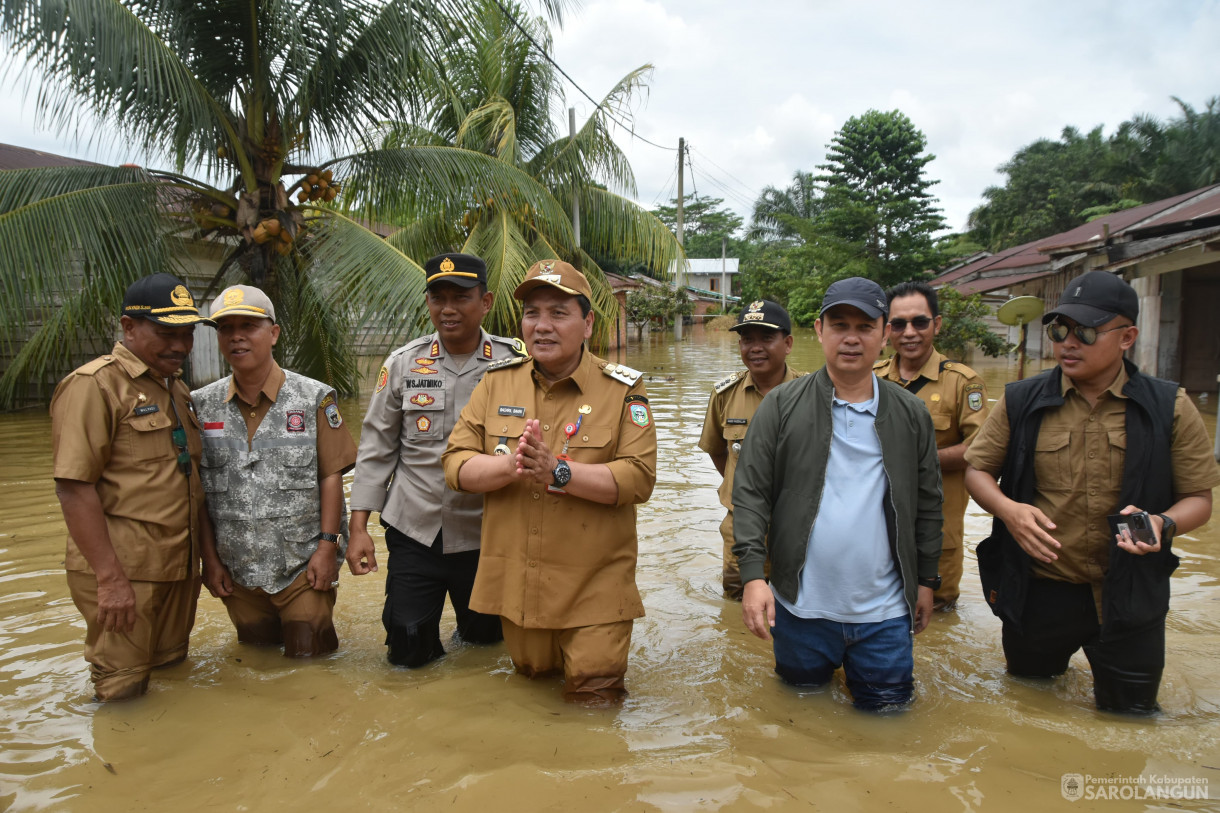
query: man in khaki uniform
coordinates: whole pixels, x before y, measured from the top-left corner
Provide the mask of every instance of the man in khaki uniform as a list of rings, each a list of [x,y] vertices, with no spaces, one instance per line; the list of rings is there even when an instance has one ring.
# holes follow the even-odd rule
[[[591,289],[585,277],[567,262],[546,261],[535,264],[513,294],[523,302],[522,333],[531,357],[494,363],[463,409],[442,459],[449,487],[485,495],[481,556],[470,607],[501,616],[506,644],[517,671],[531,677],[564,672],[566,699],[598,703],[622,699],[633,620],[645,613],[635,582],[637,546],[635,505],[647,501],[655,484],[656,436],[648,400],[639,372],[595,358],[583,345],[592,332]]]
[[[944,495],[944,533],[939,575],[942,583],[934,593],[934,608],[943,611],[953,610],[957,602],[963,567],[964,515],[969,499],[965,486],[965,451],[986,418],[988,408],[984,382],[976,372],[960,362],[949,360],[934,349],[934,340],[942,325],[936,292],[923,282],[905,282],[887,291],[889,306],[890,343],[896,353],[889,358],[878,362],[873,370],[877,376],[895,382],[920,398],[930,411],[935,429]]]
[[[985,598],[1003,623],[1003,649],[1010,674],[1044,679],[1066,672],[1072,655],[1082,647],[1093,671],[1095,704],[1102,710],[1147,713],[1158,710],[1156,698],[1163,669],[1170,575],[1179,561],[1171,549],[1174,535],[1206,524],[1212,513],[1212,490],[1220,481],[1206,429],[1196,408],[1176,383],[1149,377],[1123,357],[1137,339],[1138,295],[1123,279],[1104,271],[1091,271],[1068,282],[1058,306],[1043,316],[1058,364],[1053,370],[1009,385],[966,454],[966,484],[975,500],[995,517],[991,536],[978,545],[977,557]],[[1148,542],[1133,539],[1124,526],[1138,521],[1149,526]]]
[[[458,638],[470,643],[491,644],[502,640],[500,617],[471,611],[469,601],[478,565],[483,506],[483,495],[457,492],[446,488],[440,459],[459,413],[488,369],[495,362],[525,355],[513,340],[491,335],[480,328],[495,299],[487,289],[486,263],[472,254],[446,253],[425,262],[427,308],[435,330],[394,351],[383,365],[365,416],[352,490],[352,538],[347,553],[350,572],[359,576],[377,570],[375,547],[366,527],[371,512],[379,511],[388,553],[383,621],[390,663],[411,668],[423,666],[446,654],[439,634],[446,593],[455,611]]]
[[[242,643],[283,646],[287,658],[328,654],[339,646],[332,618],[346,523],[342,475],[355,465],[356,448],[339,411],[333,388],[280,367],[272,356],[280,334],[273,304],[261,289],[237,284],[222,291],[211,306],[221,352],[233,374],[192,393],[204,428],[201,470],[213,532],[203,536],[203,576],[210,593],[222,599]]]
[[[68,530],[66,563],[69,592],[86,622],[85,658],[89,662],[97,700],[123,700],[146,693],[151,670],[184,660],[197,604],[200,525],[207,520],[198,470],[201,449],[199,427],[186,384],[177,377],[192,347],[195,324],[213,324],[200,315],[185,284],[167,273],[137,279],[126,291],[121,319],[123,338],[109,353],[77,369],[59,383],[51,403],[55,486]]]
[[[709,400],[699,447],[708,454],[723,479],[718,492],[721,503],[728,511],[720,527],[723,542],[722,587],[728,597],[736,601],[742,600],[743,587],[736,558],[732,551],[734,543],[732,501],[733,478],[741,448],[750,421],[766,394],[780,384],[805,375],[788,366],[786,360],[793,346],[790,317],[782,305],[768,300],[757,300],[742,310],[736,325],[729,329],[738,334],[741,359],[747,369],[728,376],[715,384]]]

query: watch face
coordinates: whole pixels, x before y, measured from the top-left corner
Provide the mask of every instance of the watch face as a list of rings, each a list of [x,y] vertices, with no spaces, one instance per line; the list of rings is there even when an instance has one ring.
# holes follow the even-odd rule
[[[557,486],[561,487],[567,484],[571,476],[571,472],[570,468],[566,462],[561,460],[557,465],[553,471],[553,475]]]

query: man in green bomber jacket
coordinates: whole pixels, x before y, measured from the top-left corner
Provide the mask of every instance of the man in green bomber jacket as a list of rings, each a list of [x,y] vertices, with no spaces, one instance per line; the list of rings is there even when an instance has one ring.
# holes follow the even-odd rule
[[[886,297],[879,284],[862,278],[848,278],[828,287],[815,327],[826,357],[826,365],[815,373],[777,387],[762,402],[743,446],[733,490],[736,553],[744,582],[743,617],[748,630],[766,641],[774,635],[776,671],[787,683],[804,686],[825,685],[841,665],[856,708],[885,711],[909,703],[913,693],[913,635],[924,630],[930,618],[942,541],[942,490],[934,427],[921,400],[873,374],[872,366],[888,339]],[[771,585],[764,579],[764,563],[770,558]]]

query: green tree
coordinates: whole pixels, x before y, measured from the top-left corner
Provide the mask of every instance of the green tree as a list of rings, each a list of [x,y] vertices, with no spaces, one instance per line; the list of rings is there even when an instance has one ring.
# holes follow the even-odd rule
[[[945,225],[930,189],[937,181],[927,179],[925,169],[936,156],[926,153],[926,136],[899,110],[884,112],[872,110],[848,120],[828,145],[826,163],[818,166],[825,172],[816,179],[824,187],[824,210],[817,220],[819,231],[862,259],[865,275],[887,286],[916,276],[941,265],[933,235]]]
[[[679,251],[661,224],[650,223],[627,200],[581,186],[590,174],[622,159],[607,150],[603,106],[574,140],[552,140],[533,172],[508,156],[437,141],[392,139],[386,121],[426,121],[441,96],[459,99],[450,49],[479,42],[488,7],[473,15],[448,0],[343,0],[298,4],[168,0],[151,6],[131,0],[64,5],[56,0],[0,0],[0,35],[14,59],[46,77],[38,99],[40,115],[61,129],[76,126],[86,111],[151,160],[169,155],[174,170],[79,167],[0,172],[0,342],[16,356],[0,381],[0,404],[12,404],[26,381],[69,366],[75,338],[112,332],[124,289],[133,279],[156,270],[182,271],[188,240],[212,240],[224,256],[211,288],[246,280],[269,291],[285,329],[278,356],[294,369],[353,393],[358,375],[350,339],[365,324],[375,324],[396,340],[423,328],[423,258],[458,245],[486,254],[499,245],[497,291],[511,290],[531,259],[546,256],[583,262],[568,219],[571,197],[582,197],[583,228],[592,242],[614,233],[620,251],[638,250],[660,268]],[[507,105],[494,100],[453,114],[472,135],[502,117]],[[514,221],[531,223],[524,242],[494,239]],[[558,98],[554,82],[525,92],[533,100]],[[603,308],[609,297],[595,269],[587,268]],[[398,230],[388,242],[367,227],[370,223]],[[547,141],[542,123],[523,143]],[[620,84],[607,103],[620,105],[627,95]]]
[[[1122,123],[1108,139],[1099,125],[1085,134],[1073,127],[1065,127],[1058,140],[1041,139],[1021,148],[999,169],[1006,177],[1003,186],[992,186],[983,192],[984,202],[970,214],[970,238],[993,251],[1067,231],[1101,215],[1185,193],[1220,181],[1220,97],[1211,98],[1201,111],[1174,96],[1182,115],[1164,123],[1144,114]]]
[[[792,244],[801,242],[799,223],[816,220],[825,211],[825,200],[817,186],[813,173],[798,170],[794,175],[792,183],[783,191],[769,185],[765,188],[754,205],[751,224],[747,237],[752,240]]]
[[[544,18],[527,18],[517,3],[503,4],[521,26],[514,25],[496,0],[471,0],[469,20],[449,37],[439,56],[440,80],[428,89],[419,123],[386,128],[382,146],[423,148],[444,147],[491,156],[531,177],[563,211],[571,211],[574,200],[579,204],[581,231],[579,246],[566,223],[556,227],[527,208],[476,199],[456,217],[445,205],[419,205],[410,211],[407,227],[391,236],[389,242],[410,256],[444,244],[482,257],[488,262],[489,278],[498,297],[485,324],[491,330],[511,335],[518,327],[521,309],[511,294],[529,266],[540,259],[561,258],[571,261],[593,281],[599,328],[607,333],[618,311],[598,261],[617,267],[643,264],[664,277],[671,261],[679,256],[679,245],[660,220],[630,200],[637,192],[631,166],[612,138],[610,116],[629,121],[632,94],[642,88],[650,67],[645,65],[622,78],[572,137],[561,135],[553,114],[562,101],[562,87],[554,67],[532,43],[551,51],[551,36]]]
[[[666,285],[646,285],[627,294],[625,305],[627,321],[637,328],[637,340],[642,339],[644,328],[652,324],[662,328],[673,324],[676,318],[680,318],[693,313],[693,303],[684,291],[673,289]]]
[[[746,242],[736,236],[743,224],[743,219],[733,211],[724,207],[723,199],[689,195],[684,197],[683,219],[685,256],[692,258],[717,258],[722,256],[722,238],[727,239],[727,256],[740,257]],[[655,207],[651,212],[675,234],[677,227],[677,198],[671,200],[672,205]]]
[[[985,320],[992,310],[983,302],[980,294],[965,296],[950,287],[942,287],[936,292],[943,325],[936,339],[936,345],[941,352],[952,358],[959,359],[963,358],[968,345],[972,344],[987,356],[996,357],[1008,354],[1014,347],[990,329]]]

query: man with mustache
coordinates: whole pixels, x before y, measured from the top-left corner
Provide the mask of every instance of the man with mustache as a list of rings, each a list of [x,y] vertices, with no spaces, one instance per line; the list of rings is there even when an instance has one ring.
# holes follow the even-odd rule
[[[55,487],[68,531],[66,563],[68,585],[74,602],[86,622],[85,650],[97,701],[133,699],[147,691],[151,670],[181,662],[186,656],[197,603],[200,536],[207,521],[199,475],[200,429],[187,386],[180,378],[180,369],[193,347],[195,324],[213,325],[199,314],[188,288],[173,275],[161,273],[139,279],[126,290],[121,318],[122,338],[109,353],[75,370],[57,386],[51,404]]]

